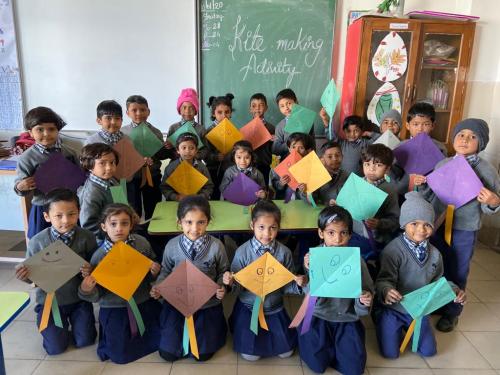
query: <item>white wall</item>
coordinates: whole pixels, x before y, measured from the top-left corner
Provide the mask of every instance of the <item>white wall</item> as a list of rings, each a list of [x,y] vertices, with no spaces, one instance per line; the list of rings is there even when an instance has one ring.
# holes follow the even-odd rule
[[[185,87],[196,87],[196,39],[195,0],[151,0],[143,1],[121,0],[16,0],[15,13],[26,109],[42,105],[51,107],[69,123],[66,129],[97,130],[95,106],[104,99],[114,99],[124,106],[126,98],[133,94],[141,94],[148,99],[151,111],[150,121],[164,131],[172,123],[178,120],[176,101],[180,90]]]

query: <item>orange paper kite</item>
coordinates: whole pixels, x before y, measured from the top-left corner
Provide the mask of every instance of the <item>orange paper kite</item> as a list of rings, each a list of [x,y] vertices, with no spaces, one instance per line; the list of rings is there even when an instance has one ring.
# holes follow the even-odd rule
[[[232,122],[226,118],[223,120],[209,132],[207,133],[206,137],[216,148],[220,153],[225,154],[229,153],[232,149],[234,143],[243,139],[242,135]]]
[[[240,129],[243,139],[248,141],[251,143],[254,150],[261,146],[272,139],[272,135],[271,135],[260,117],[256,117]]]
[[[306,190],[307,194],[311,194],[332,179],[332,178],[315,152],[313,151],[289,168],[291,175],[300,183],[306,184]]]
[[[191,165],[190,163],[184,160],[177,167],[171,175],[167,178],[166,183],[172,187],[175,191],[183,195],[190,195],[195,194],[208,182],[208,178]]]
[[[289,168],[303,158],[301,156],[296,150],[292,150],[292,151],[274,170],[280,177],[284,177],[286,175],[290,176],[290,181],[288,185],[292,190],[296,190],[299,184],[299,183],[292,175],[289,171]]]

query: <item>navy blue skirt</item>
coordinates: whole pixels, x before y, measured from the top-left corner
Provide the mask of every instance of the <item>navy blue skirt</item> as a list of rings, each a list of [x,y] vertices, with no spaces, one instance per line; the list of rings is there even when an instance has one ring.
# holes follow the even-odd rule
[[[226,344],[227,326],[223,312],[222,304],[218,305],[199,310],[193,315],[196,336],[199,354],[211,354],[216,352]],[[159,349],[180,358],[184,356],[183,351],[183,337],[185,317],[169,303],[164,300],[162,307],[160,318],[161,339],[160,340]]]
[[[323,373],[328,367],[332,367],[344,375],[359,375],[363,374],[367,358],[365,346],[365,330],[361,321],[347,322],[330,322],[313,316],[311,322],[310,330],[302,335],[299,335],[299,350],[301,359],[305,362],[310,369],[317,373]],[[297,329],[300,333],[302,324]]]
[[[135,337],[131,337],[130,326],[128,312],[126,307],[118,308],[100,308],[99,315],[99,339],[97,351],[99,358],[103,361],[109,359],[114,362],[120,364],[125,364],[136,360],[158,350],[160,338],[159,316],[161,309],[160,303],[154,300],[150,299],[138,305],[139,310],[142,316],[145,326],[145,331],[142,337],[138,332]]]
[[[37,205],[32,205],[29,215],[28,224],[28,231],[27,235],[30,240],[34,235],[51,226],[51,223],[47,222],[44,218],[43,213],[43,206]]]
[[[297,334],[295,329],[288,329],[291,321],[284,308],[277,312],[272,314],[265,314],[266,322],[270,331],[265,330],[259,327],[257,336],[250,329],[250,324],[252,311],[237,299],[229,320],[230,329],[233,335],[233,348],[235,352],[264,357],[271,357],[291,351],[297,346]]]

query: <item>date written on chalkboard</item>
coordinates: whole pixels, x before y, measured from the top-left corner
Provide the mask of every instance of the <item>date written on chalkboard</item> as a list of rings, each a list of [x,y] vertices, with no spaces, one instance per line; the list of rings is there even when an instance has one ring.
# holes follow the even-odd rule
[[[232,41],[228,47],[233,61],[242,61],[248,54],[248,58],[239,70],[242,74],[242,81],[245,81],[248,75],[252,73],[260,75],[281,74],[287,75],[286,86],[290,86],[295,76],[303,71],[298,69],[310,69],[314,67],[323,46],[324,40],[321,38],[316,38],[304,31],[302,27],[299,28],[295,36],[287,38],[276,38],[267,45],[259,22],[253,30],[249,29],[245,23],[243,23],[239,14],[232,29],[234,30]],[[266,57],[266,51],[273,50],[278,51],[279,54],[273,59]],[[300,52],[299,59],[296,52]]]

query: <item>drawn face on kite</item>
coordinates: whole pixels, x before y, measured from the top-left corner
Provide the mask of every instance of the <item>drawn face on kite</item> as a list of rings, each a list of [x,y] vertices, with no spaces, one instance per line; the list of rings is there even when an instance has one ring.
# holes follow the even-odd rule
[[[256,275],[255,279],[257,282],[265,284],[270,282],[271,281],[271,277],[275,272],[275,268],[271,266],[266,266],[268,267],[258,267],[256,270]]]
[[[195,290],[196,286],[194,285],[187,285],[183,286],[181,285],[177,285],[179,286],[175,286],[175,297],[178,303],[182,305],[186,308],[191,308],[194,306],[195,302]]]
[[[352,270],[352,266],[348,264],[342,264],[340,255],[336,254],[336,255],[332,256],[329,262],[324,264],[321,269],[322,274],[321,276],[326,283],[332,284],[338,281],[338,278],[332,278],[329,276],[340,271],[340,275],[346,276],[350,274]]]
[[[51,249],[53,250],[45,250],[42,256],[42,260],[43,262],[52,263],[56,263],[61,261],[62,259],[62,253],[60,253],[60,251],[56,249]]]

